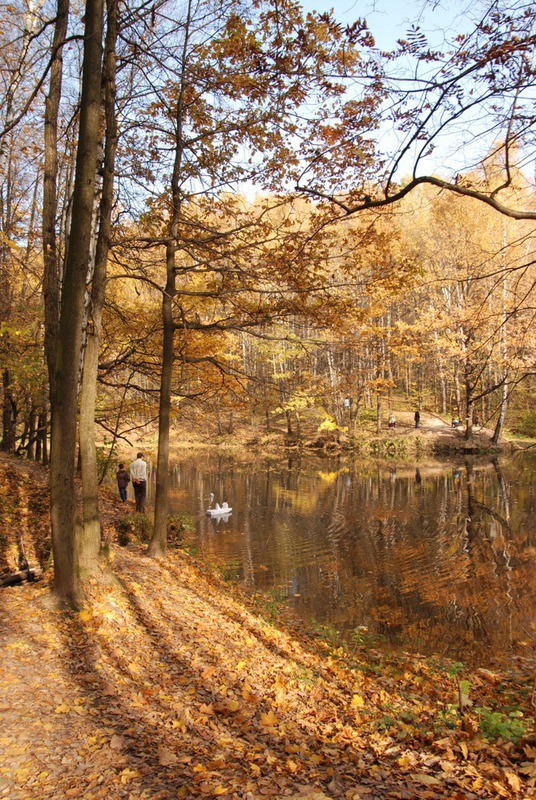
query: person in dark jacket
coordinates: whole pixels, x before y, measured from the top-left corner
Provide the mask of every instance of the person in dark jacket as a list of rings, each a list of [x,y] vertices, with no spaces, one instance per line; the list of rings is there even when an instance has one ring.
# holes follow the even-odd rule
[[[420,414],[419,410],[416,410],[414,415],[415,427],[415,428],[419,428],[420,424]]]
[[[124,469],[124,464],[120,463],[118,469],[116,473],[116,478],[120,497],[123,502],[126,502],[127,498],[127,486],[130,481],[130,477],[128,471]]]

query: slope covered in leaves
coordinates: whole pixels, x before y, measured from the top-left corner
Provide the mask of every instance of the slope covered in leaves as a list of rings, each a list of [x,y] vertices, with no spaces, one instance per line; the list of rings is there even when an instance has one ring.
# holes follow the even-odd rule
[[[231,594],[224,584],[183,553],[172,553],[166,562],[150,560],[134,544],[124,548],[112,545],[113,580],[90,585],[87,609],[75,614],[64,614],[53,607],[46,573],[43,580],[0,591],[0,671],[2,727],[0,734],[0,796],[21,800],[76,798],[150,800],[202,797],[247,798],[306,796],[366,800],[389,798],[522,798],[536,796],[536,747],[528,736],[517,744],[483,739],[470,712],[462,725],[456,710],[458,685],[448,674],[448,666],[413,656],[388,657],[359,648],[350,655],[325,648],[297,628],[277,629]],[[471,679],[475,705],[493,705],[517,694],[530,711],[531,676],[483,673]],[[112,515],[115,499],[108,499],[108,513]]]

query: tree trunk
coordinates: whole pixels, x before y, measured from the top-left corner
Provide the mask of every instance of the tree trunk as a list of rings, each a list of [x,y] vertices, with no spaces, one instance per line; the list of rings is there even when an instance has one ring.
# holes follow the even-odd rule
[[[172,377],[174,358],[174,335],[172,299],[175,289],[174,244],[167,247],[168,279],[163,297],[162,311],[164,328],[163,333],[163,350],[160,389],[158,451],[153,535],[147,551],[148,555],[155,557],[160,557],[165,555],[167,543],[167,523],[169,503],[168,495],[169,491],[169,435]]]
[[[292,437],[293,435],[292,420],[291,413],[290,409],[286,409],[287,431],[287,436]]]
[[[117,0],[109,0],[108,8],[103,80],[106,123],[106,138],[104,150],[103,181],[99,212],[99,225],[89,311],[89,320],[84,358],[83,377],[80,398],[80,445],[82,470],[83,527],[79,549],[80,568],[91,573],[97,569],[101,542],[101,533],[98,504],[98,491],[99,481],[95,437],[95,410],[98,374],[98,364],[102,324],[102,313],[105,297],[106,272],[110,238],[117,139],[117,129],[115,111],[115,51],[117,35]]]
[[[0,450],[10,453],[14,452],[16,437],[16,423],[15,406],[11,386],[11,377],[8,369],[4,369],[2,375],[3,397],[2,422],[2,438],[0,442]]]
[[[153,534],[147,552],[152,557],[164,556],[167,543],[167,524],[169,501],[169,433],[172,377],[174,358],[174,337],[173,302],[176,292],[176,244],[178,235],[182,201],[181,184],[181,174],[184,151],[183,132],[184,117],[186,110],[184,93],[186,89],[186,77],[184,73],[180,77],[180,88],[176,111],[175,146],[175,156],[171,184],[173,207],[166,246],[166,285],[162,301],[163,343],[162,371],[160,388],[159,429],[154,522]],[[185,68],[189,43],[192,3],[188,0],[187,4],[182,47],[182,63]]]
[[[37,431],[37,420],[36,411],[34,406],[32,406],[29,417],[29,439],[27,451],[27,459],[33,461],[35,460],[36,445]]]
[[[471,441],[473,433],[473,424],[474,404],[472,400],[468,397],[466,404],[466,412],[465,425],[466,423],[464,438]]]
[[[500,337],[499,343],[503,367],[503,374],[504,382],[502,386],[501,401],[499,413],[492,439],[494,445],[498,444],[503,428],[506,416],[509,392],[508,373],[508,343],[507,328],[508,324],[507,301],[507,290],[508,272],[505,264],[505,269],[503,275],[502,295],[503,313],[502,325],[499,333]],[[507,246],[506,226],[503,227],[503,238],[504,252],[506,252]]]
[[[501,401],[498,418],[496,424],[493,435],[491,440],[494,445],[498,444],[501,436],[505,420],[508,402],[508,382],[506,378],[502,387],[502,392]]]
[[[462,404],[461,395],[461,391],[459,375],[459,370],[458,365],[455,365],[453,378],[454,382],[454,389],[456,408],[456,416],[461,419]]]
[[[59,258],[56,236],[58,156],[57,152],[59,107],[61,98],[62,74],[63,61],[62,57],[68,22],[69,0],[57,0],[57,10],[51,58],[49,91],[45,101],[44,134],[44,162],[42,228],[43,252],[43,290],[45,325],[44,346],[51,391],[54,378],[59,317],[60,295]]]
[[[50,479],[52,535],[55,583],[54,590],[60,602],[76,607],[80,605],[81,591],[79,578],[77,545],[79,526],[75,493],[75,480],[77,429],[77,400],[86,276],[90,252],[99,134],[103,15],[103,0],[86,0],[83,75],[80,112],[80,122],[69,246],[64,271],[55,371],[51,408],[51,422],[52,426]]]
[[[25,455],[25,453],[29,439],[29,418],[24,418],[23,430],[19,438],[19,442],[15,452],[17,456]]]
[[[97,461],[95,441],[95,427],[96,375],[98,367],[99,337],[92,331],[87,338],[84,355],[83,375],[80,393],[80,414],[79,437],[81,462],[83,523],[78,542],[78,560],[80,569],[87,573],[94,573],[97,567],[101,538],[98,503]]]
[[[464,436],[465,440],[471,440],[473,433],[474,399],[474,387],[471,376],[472,372],[470,363],[466,353],[465,352],[464,375],[465,407],[465,431]]]
[[[379,435],[381,433],[382,419],[382,398],[380,394],[378,394],[376,400],[376,431]]]
[[[48,465],[48,418],[46,404],[44,400],[42,409],[38,415],[37,426],[37,430],[36,451],[35,458],[37,462],[40,462],[44,465]]]

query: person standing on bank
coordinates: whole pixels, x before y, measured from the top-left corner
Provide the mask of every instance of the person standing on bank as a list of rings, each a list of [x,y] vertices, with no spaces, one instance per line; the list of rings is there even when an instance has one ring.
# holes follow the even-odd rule
[[[414,415],[415,427],[415,428],[419,428],[420,424],[420,414],[419,410],[416,410]]]
[[[126,502],[127,498],[127,486],[130,481],[130,477],[128,472],[124,468],[124,464],[120,463],[118,469],[116,473],[116,478],[120,497],[122,502]]]
[[[143,513],[145,506],[147,479],[147,465],[145,461],[143,461],[143,454],[138,451],[136,460],[131,463],[130,468],[130,477],[132,481],[134,491],[136,506],[136,511]]]

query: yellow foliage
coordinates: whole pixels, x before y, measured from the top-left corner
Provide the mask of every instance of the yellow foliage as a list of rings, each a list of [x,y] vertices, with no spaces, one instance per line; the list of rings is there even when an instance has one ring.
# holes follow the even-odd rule
[[[336,430],[338,426],[331,416],[327,416],[317,428],[318,432],[327,431],[331,431]]]

